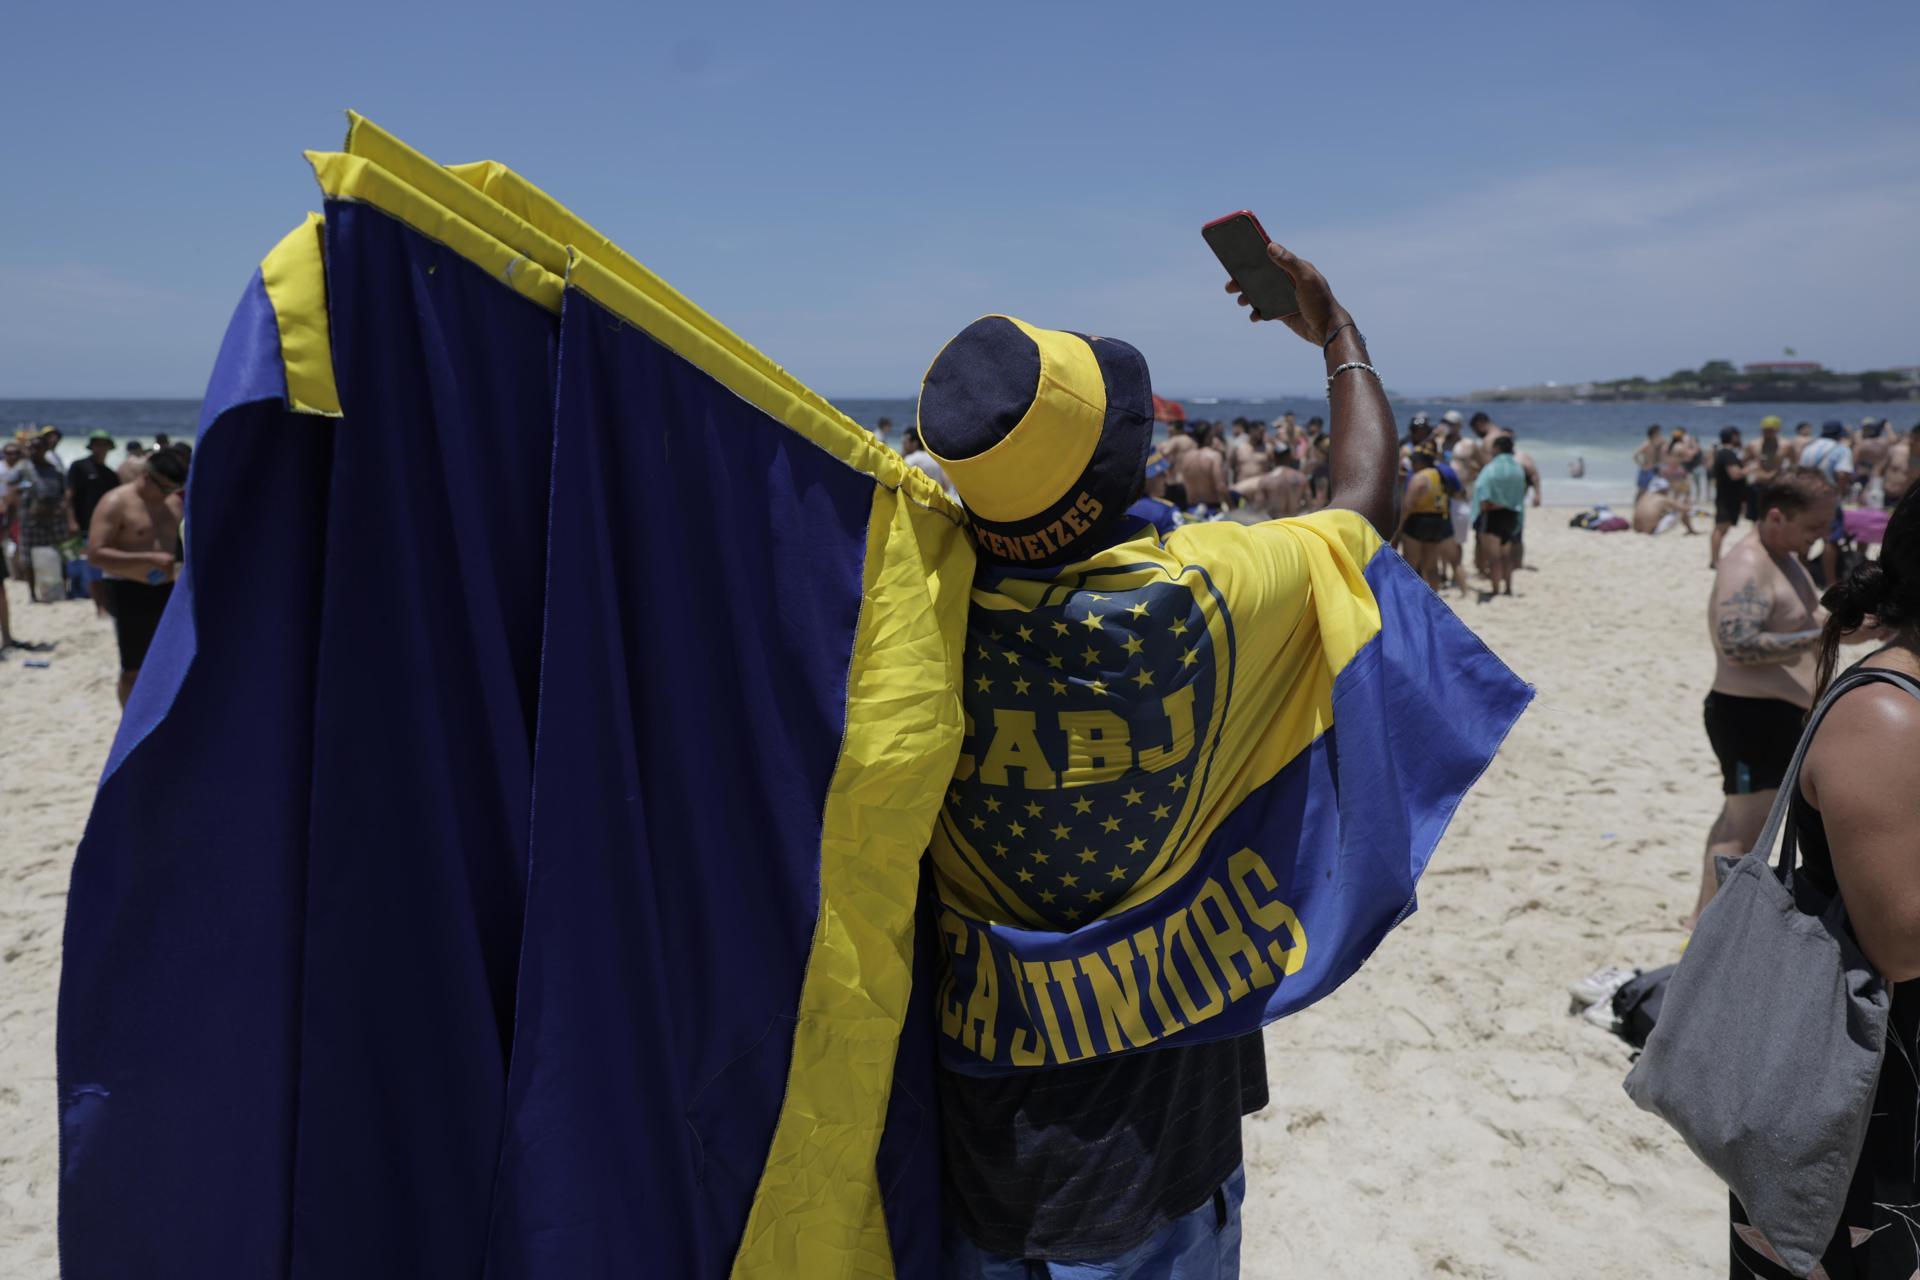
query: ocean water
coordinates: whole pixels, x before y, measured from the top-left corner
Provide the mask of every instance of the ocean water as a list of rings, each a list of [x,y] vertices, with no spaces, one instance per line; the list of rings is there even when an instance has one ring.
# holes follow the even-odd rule
[[[1920,403],[1749,404],[1709,407],[1682,402],[1589,403],[1517,402],[1487,405],[1436,399],[1397,401],[1393,407],[1402,426],[1418,411],[1435,417],[1451,408],[1468,417],[1483,406],[1501,425],[1515,430],[1520,447],[1535,459],[1549,505],[1578,507],[1632,501],[1634,470],[1631,458],[1650,424],[1687,427],[1708,444],[1725,425],[1739,426],[1747,439],[1756,435],[1761,417],[1777,413],[1790,433],[1798,422],[1838,418],[1853,427],[1865,416],[1886,417],[1902,431],[1920,419]],[[69,461],[84,455],[87,432],[103,428],[120,441],[137,438],[150,445],[156,431],[191,441],[198,420],[198,400],[0,400],[0,426],[7,434],[27,423],[52,423],[67,435],[60,453]],[[1272,421],[1290,409],[1299,420],[1328,413],[1325,399],[1275,397],[1270,399],[1183,399],[1189,417],[1226,421],[1238,416]],[[843,413],[872,428],[885,416],[894,423],[889,442],[898,446],[902,429],[914,421],[914,399],[847,399],[836,401]],[[1569,467],[1584,459],[1585,477],[1572,480]],[[117,464],[122,452],[117,446],[109,461]]]

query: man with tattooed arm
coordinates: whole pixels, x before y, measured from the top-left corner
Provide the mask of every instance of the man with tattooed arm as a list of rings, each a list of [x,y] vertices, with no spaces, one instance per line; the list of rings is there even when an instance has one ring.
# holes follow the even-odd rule
[[[1705,704],[1705,728],[1723,773],[1724,804],[1708,835],[1698,900],[1686,923],[1690,927],[1718,887],[1712,860],[1717,855],[1742,856],[1757,840],[1811,707],[1817,654],[1825,613],[1818,603],[1819,593],[1802,559],[1832,524],[1838,500],[1836,489],[1817,471],[1787,468],[1760,492],[1754,531],[1720,558],[1710,599],[1709,622],[1716,651],[1716,674]]]

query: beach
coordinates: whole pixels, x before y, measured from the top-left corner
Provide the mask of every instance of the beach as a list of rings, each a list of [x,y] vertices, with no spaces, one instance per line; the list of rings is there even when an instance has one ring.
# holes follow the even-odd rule
[[[1332,998],[1266,1031],[1272,1105],[1248,1122],[1245,1275],[1332,1277],[1706,1277],[1726,1274],[1726,1193],[1658,1120],[1635,1109],[1619,1087],[1630,1061],[1627,1045],[1568,1012],[1567,984],[1606,962],[1655,967],[1676,957],[1720,786],[1699,710],[1714,668],[1703,614],[1710,580],[1705,537],[1606,535],[1566,528],[1567,510],[1533,511],[1515,598],[1455,605],[1485,641],[1540,692],[1491,769],[1465,801],[1421,885],[1420,910],[1388,938],[1367,966]],[[0,664],[0,833],[0,1275],[31,1280],[56,1274],[55,1001],[67,874],[116,721],[114,636],[88,602],[30,605],[20,583],[7,582],[16,632],[58,644],[46,669],[26,669],[18,652]]]

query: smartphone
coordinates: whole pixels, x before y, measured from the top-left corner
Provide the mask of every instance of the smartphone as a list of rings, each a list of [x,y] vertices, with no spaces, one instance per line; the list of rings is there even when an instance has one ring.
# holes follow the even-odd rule
[[[1269,257],[1267,250],[1270,239],[1251,211],[1241,210],[1207,223],[1202,229],[1203,238],[1261,318],[1271,320],[1298,313],[1299,309],[1294,283],[1291,277]]]

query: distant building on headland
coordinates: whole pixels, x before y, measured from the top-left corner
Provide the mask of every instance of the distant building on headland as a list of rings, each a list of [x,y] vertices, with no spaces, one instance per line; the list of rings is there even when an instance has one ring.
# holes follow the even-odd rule
[[[1825,373],[1823,365],[1819,362],[1794,360],[1780,360],[1747,363],[1743,367],[1744,373],[1765,376],[1792,376]]]

